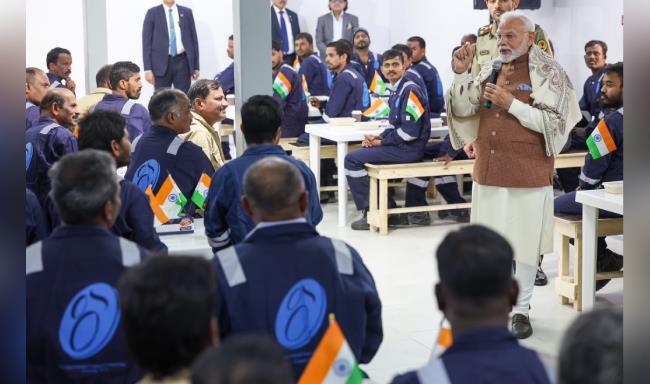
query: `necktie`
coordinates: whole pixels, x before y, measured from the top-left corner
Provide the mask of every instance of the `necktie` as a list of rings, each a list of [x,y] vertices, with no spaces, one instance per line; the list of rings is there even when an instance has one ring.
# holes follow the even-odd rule
[[[176,42],[175,25],[172,9],[169,9],[168,12],[169,16],[170,32],[170,39],[169,37],[170,43],[169,54],[172,56],[176,56],[177,52]]]
[[[280,11],[281,28],[282,36],[282,49],[285,54],[289,51],[289,44],[288,33],[286,23],[284,17],[284,11]]]

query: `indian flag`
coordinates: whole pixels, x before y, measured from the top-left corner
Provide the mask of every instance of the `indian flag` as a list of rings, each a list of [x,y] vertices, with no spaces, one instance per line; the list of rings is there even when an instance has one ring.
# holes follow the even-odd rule
[[[158,226],[167,223],[170,219],[161,208],[152,190],[151,185],[149,185],[144,193],[149,197],[149,203],[152,210],[154,214],[154,220],[155,218],[154,226]]]
[[[386,101],[381,98],[377,98],[373,103],[367,110],[363,112],[363,115],[370,118],[375,118],[388,117],[390,113],[390,108]]]
[[[161,209],[169,219],[178,218],[188,201],[176,184],[170,174],[161,187],[156,195],[156,199]]]
[[[302,76],[302,87],[305,95],[305,99],[307,100],[309,99],[310,95],[306,78],[304,74]]]
[[[297,384],[327,383],[360,384],[363,379],[363,375],[356,362],[356,359],[342,332],[336,320],[331,315],[330,324]]]
[[[295,71],[298,72],[301,66],[298,56],[297,55],[293,62],[292,66]]]
[[[593,159],[597,159],[615,151],[617,148],[609,129],[604,119],[601,119],[598,125],[587,139],[586,143]]]
[[[420,117],[424,114],[425,110],[417,96],[410,90],[406,107],[406,111],[411,115],[416,122],[418,121]]]
[[[205,204],[208,192],[210,186],[211,180],[210,176],[204,173],[203,172],[197,184],[191,197],[191,201],[199,208],[204,208],[204,204]]]
[[[273,84],[273,89],[278,93],[282,100],[283,100],[288,96],[291,91],[292,87],[290,82],[287,78],[282,72],[278,72]]]
[[[372,81],[370,85],[370,91],[376,94],[381,96],[385,95],[387,91],[387,87],[385,83],[376,71],[375,72],[375,73]]]

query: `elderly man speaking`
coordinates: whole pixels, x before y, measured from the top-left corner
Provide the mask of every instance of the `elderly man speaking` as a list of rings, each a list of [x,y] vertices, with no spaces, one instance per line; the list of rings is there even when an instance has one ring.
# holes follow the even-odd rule
[[[475,46],[467,43],[455,52],[453,58],[454,68],[464,68],[461,74],[456,74],[446,99],[452,145],[457,149],[463,146],[469,157],[476,157],[473,175],[471,222],[488,226],[500,233],[509,240],[515,251],[515,275],[521,287],[517,305],[513,308],[512,333],[518,338],[526,338],[532,335],[532,327],[528,316],[539,256],[553,251],[553,199],[552,178],[555,159],[568,139],[569,131],[580,119],[581,115],[577,99],[568,76],[558,63],[534,44],[535,24],[526,16],[516,11],[501,14],[501,22],[497,32],[499,56],[483,66],[475,79],[465,72],[471,67]]]

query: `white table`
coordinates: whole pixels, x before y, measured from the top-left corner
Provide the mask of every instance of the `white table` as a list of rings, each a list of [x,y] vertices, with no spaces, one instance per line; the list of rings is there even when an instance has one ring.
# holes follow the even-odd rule
[[[339,226],[345,226],[347,218],[347,180],[345,176],[343,162],[348,151],[348,142],[362,141],[365,135],[378,135],[385,130],[384,128],[373,130],[359,128],[353,125],[347,126],[331,126],[328,124],[307,124],[305,130],[309,135],[310,167],[315,176],[317,185],[317,190],[320,190],[320,156],[321,138],[328,139],[337,142],[337,159],[339,159],[338,170],[338,222]],[[448,126],[441,126],[442,120],[439,118],[430,120],[432,121],[431,137],[444,137],[448,132]]]
[[[205,234],[203,219],[199,218],[194,220],[194,233],[190,234],[179,234],[159,235],[160,239],[168,248],[168,253],[171,255],[181,255],[202,256],[208,259],[212,258],[213,254],[206,235]]]
[[[584,312],[593,309],[595,298],[595,276],[597,231],[598,211],[600,209],[623,215],[623,194],[614,194],[608,193],[603,189],[597,190],[577,191],[576,196],[576,202],[581,203],[583,207],[582,228],[583,243],[582,282],[582,306]]]

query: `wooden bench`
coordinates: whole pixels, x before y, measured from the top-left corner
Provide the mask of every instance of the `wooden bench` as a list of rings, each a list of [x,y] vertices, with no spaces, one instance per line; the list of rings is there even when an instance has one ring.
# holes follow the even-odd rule
[[[555,249],[560,249],[559,260],[559,267],[558,276],[555,281],[555,291],[559,296],[560,304],[567,304],[573,300],[573,306],[576,311],[582,311],[582,299],[581,294],[583,278],[582,273],[582,223],[581,216],[574,216],[557,214],[554,220],[554,230],[559,234],[556,238],[560,243]],[[623,234],[623,218],[614,218],[610,219],[598,219],[598,237],[602,237]],[[616,272],[596,273],[595,280],[602,280],[623,277],[623,271],[614,271]],[[573,274],[570,273],[570,256],[569,249],[570,239],[574,239],[574,253]]]
[[[402,208],[388,208],[388,181],[394,179],[459,175],[471,174],[474,166],[474,160],[455,160],[446,165],[442,162],[427,162],[404,164],[389,164],[385,165],[365,164],[370,180],[368,221],[371,230],[378,231],[382,235],[388,234],[388,215],[393,214],[438,211],[443,210],[467,208],[471,207],[471,203],[453,204],[447,204]],[[559,155],[555,160],[555,168],[562,168],[583,167],[586,152],[572,152]]]

